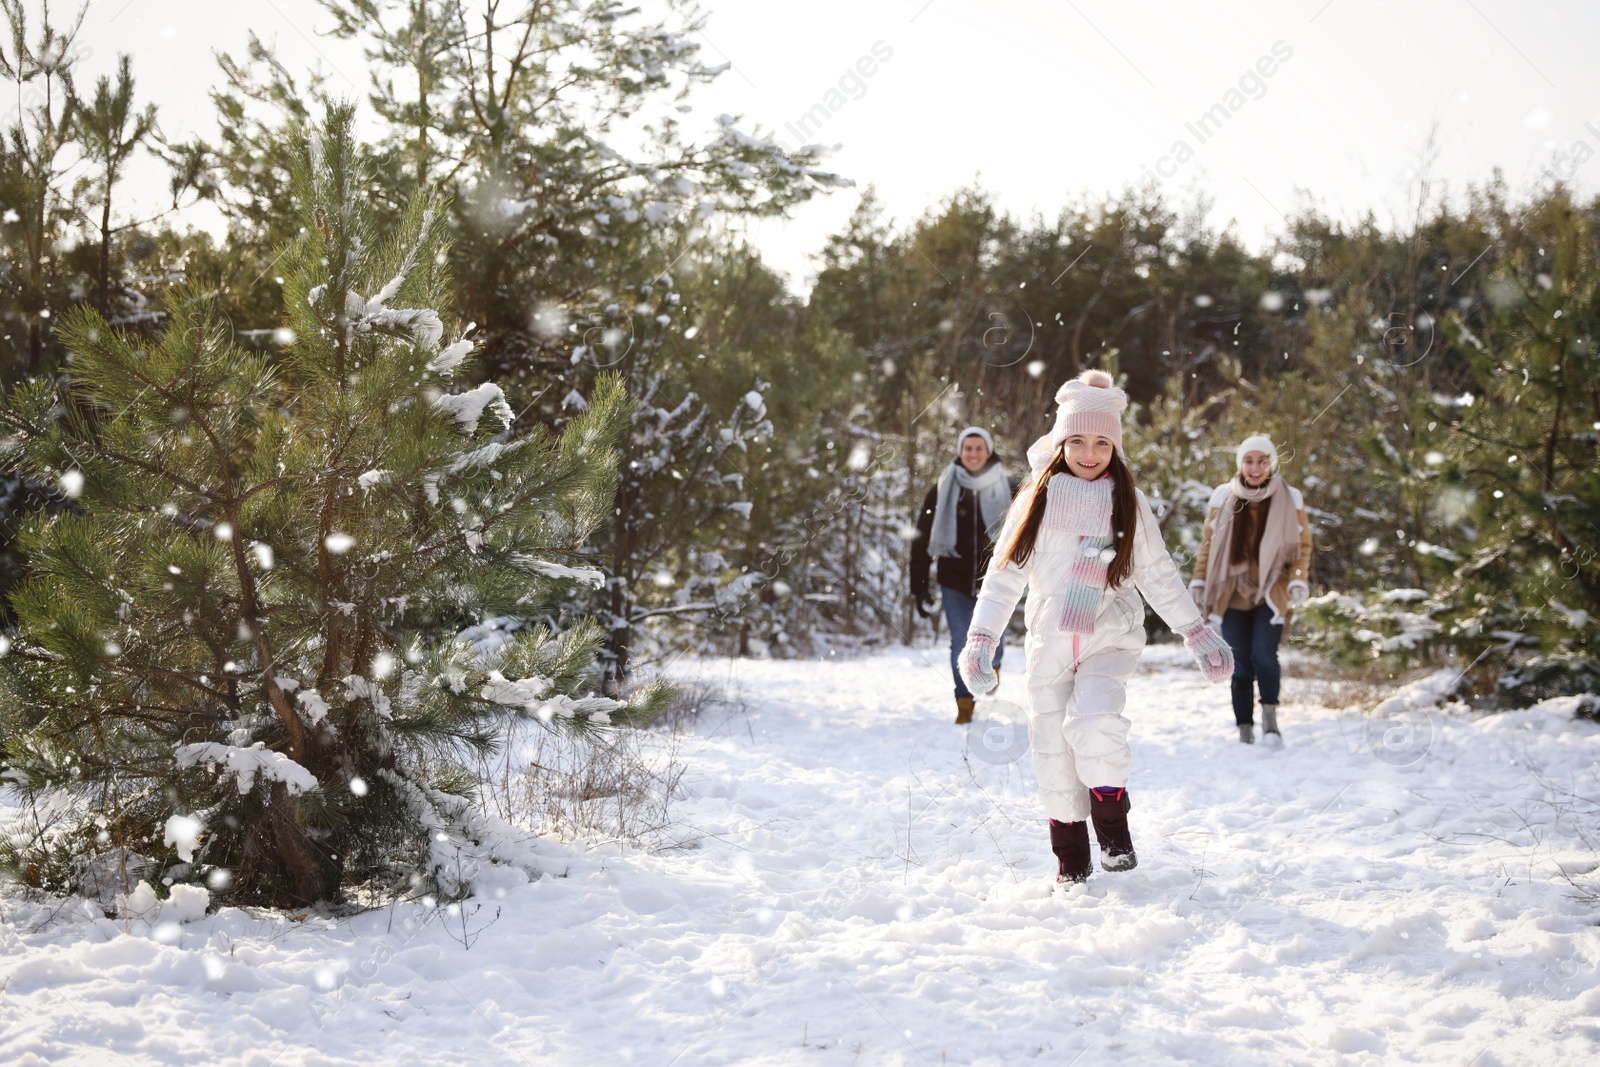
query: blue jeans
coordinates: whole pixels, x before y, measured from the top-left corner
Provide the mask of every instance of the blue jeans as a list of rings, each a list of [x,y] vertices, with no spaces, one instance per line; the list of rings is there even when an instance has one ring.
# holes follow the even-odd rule
[[[1284,628],[1282,624],[1271,624],[1273,610],[1270,604],[1263,603],[1252,609],[1228,609],[1223,616],[1220,632],[1233,653],[1232,700],[1237,725],[1254,724],[1253,685],[1258,684],[1262,704],[1276,705],[1279,701],[1281,674],[1278,651]]]
[[[945,616],[950,633],[950,662],[955,684],[955,694],[958,698],[973,696],[959,673],[958,664],[960,652],[966,641],[977,599],[948,587],[941,587],[941,597]],[[1003,657],[1003,633],[997,641],[993,665],[999,667]]]

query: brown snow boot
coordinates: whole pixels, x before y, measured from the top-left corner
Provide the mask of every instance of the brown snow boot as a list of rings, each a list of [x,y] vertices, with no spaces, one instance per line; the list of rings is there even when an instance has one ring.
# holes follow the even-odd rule
[[[1094,869],[1089,844],[1088,826],[1084,820],[1066,823],[1050,819],[1049,824],[1052,851],[1058,860],[1057,884],[1085,883]]]
[[[958,725],[970,724],[973,720],[974,698],[970,696],[956,698],[957,710],[957,716],[955,722]]]
[[[1098,787],[1090,790],[1091,816],[1101,853],[1101,867],[1108,872],[1130,871],[1138,865],[1127,820],[1131,804],[1126,789],[1118,787]]]

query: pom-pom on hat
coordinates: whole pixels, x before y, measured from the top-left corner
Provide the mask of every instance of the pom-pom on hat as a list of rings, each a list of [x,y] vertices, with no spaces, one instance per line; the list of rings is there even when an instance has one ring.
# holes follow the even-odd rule
[[[1058,407],[1053,431],[1037,440],[1027,453],[1033,470],[1040,470],[1049,460],[1061,443],[1074,434],[1091,434],[1109,438],[1120,455],[1124,446],[1120,416],[1126,408],[1128,400],[1126,393],[1115,386],[1113,378],[1105,371],[1090,369],[1062,385],[1055,395]]]
[[[1238,447],[1236,454],[1236,466],[1242,472],[1243,459],[1247,453],[1254,451],[1265,453],[1269,456],[1270,466],[1273,471],[1277,471],[1279,464],[1279,458],[1277,450],[1269,436],[1262,434],[1257,434],[1246,438]]]

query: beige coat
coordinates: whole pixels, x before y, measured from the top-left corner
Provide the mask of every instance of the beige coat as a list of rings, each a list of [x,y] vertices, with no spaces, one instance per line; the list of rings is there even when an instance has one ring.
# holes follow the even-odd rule
[[[1306,514],[1302,492],[1286,484],[1296,511],[1300,534],[1300,553],[1298,558],[1286,566],[1265,596],[1273,611],[1272,622],[1288,625],[1294,614],[1289,607],[1289,588],[1297,583],[1309,589],[1309,577],[1313,546],[1310,522]],[[1212,546],[1212,537],[1220,509],[1230,500],[1230,483],[1225,483],[1215,489],[1210,500],[1200,548],[1196,557],[1190,587],[1204,583]],[[1207,614],[1220,617],[1234,595],[1233,579],[1227,579],[1222,589],[1206,589],[1205,599]],[[1222,546],[1220,551],[1227,551],[1227,546]]]

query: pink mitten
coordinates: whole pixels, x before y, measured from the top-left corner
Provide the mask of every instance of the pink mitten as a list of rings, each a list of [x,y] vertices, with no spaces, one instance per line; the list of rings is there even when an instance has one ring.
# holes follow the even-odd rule
[[[1195,657],[1207,680],[1213,684],[1220,684],[1230,679],[1233,671],[1233,656],[1230,648],[1220,635],[1210,626],[1201,620],[1180,631],[1183,636],[1185,645]]]
[[[999,682],[993,667],[994,655],[997,643],[997,635],[981,629],[971,629],[958,659],[958,668],[965,684],[974,695],[983,695],[994,689]]]

